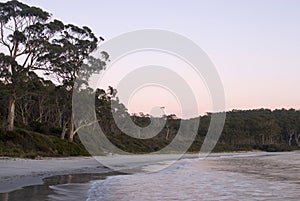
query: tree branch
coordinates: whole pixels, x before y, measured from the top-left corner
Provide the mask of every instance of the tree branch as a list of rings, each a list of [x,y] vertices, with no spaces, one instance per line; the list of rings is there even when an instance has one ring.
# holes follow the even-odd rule
[[[82,125],[76,128],[78,129],[74,130],[73,135],[74,135],[81,129],[85,127],[90,126],[100,121],[101,120],[95,120],[95,121],[85,124]]]

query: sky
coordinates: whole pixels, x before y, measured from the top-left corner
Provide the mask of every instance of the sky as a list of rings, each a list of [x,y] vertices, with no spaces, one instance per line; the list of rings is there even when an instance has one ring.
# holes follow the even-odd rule
[[[268,108],[272,109],[281,108],[291,108],[300,109],[300,0],[189,0],[185,1],[175,0],[158,0],[144,1],[136,0],[118,1],[88,0],[84,1],[34,0],[23,0],[24,3],[37,6],[53,14],[53,18],[59,19],[66,23],[72,23],[79,26],[85,25],[91,28],[96,35],[101,36],[107,41],[121,34],[135,30],[152,28],[171,31],[182,35],[193,41],[205,51],[215,66],[223,83],[226,101],[226,110],[243,109]],[[136,92],[131,101],[127,105],[131,112],[142,111],[147,114],[154,105],[160,104],[164,106],[167,113],[174,113],[180,116],[180,103],[166,90],[146,87],[142,90]],[[210,101],[209,92],[204,92],[205,84],[199,85],[199,91],[194,93],[198,101],[198,113],[212,110]],[[137,63],[121,68],[127,62],[123,61],[112,70],[113,75],[125,73]],[[172,58],[162,55],[150,54],[148,58],[160,60],[160,63]],[[114,84],[118,81],[109,75],[104,85]],[[147,60],[145,55],[136,55],[135,59],[131,59],[131,62],[143,59]],[[179,65],[184,66],[180,61],[173,61],[171,65],[176,69]],[[155,89],[159,95],[149,96]],[[194,108],[190,108],[190,116],[194,115]]]

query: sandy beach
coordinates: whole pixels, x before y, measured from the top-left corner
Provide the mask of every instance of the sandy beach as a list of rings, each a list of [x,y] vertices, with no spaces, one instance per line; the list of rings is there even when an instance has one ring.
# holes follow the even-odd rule
[[[106,173],[112,171],[105,167],[91,157],[71,157],[67,158],[44,158],[40,160],[23,159],[15,158],[0,158],[0,193],[13,191],[14,190],[19,189],[25,186],[42,184],[44,178],[57,175],[75,174],[90,173]]]
[[[207,197],[201,197],[201,199],[208,198],[216,199],[225,195],[234,198],[246,198],[252,194],[260,198],[266,195],[270,198],[293,198],[298,195],[297,191],[299,182],[299,168],[300,152],[279,152],[275,153],[259,152],[246,152],[244,153],[212,153],[206,160],[199,159],[197,154],[188,154],[183,156],[184,160],[180,160],[168,167],[164,169],[164,165],[168,166],[168,162],[177,156],[171,154],[163,155],[136,155],[129,160],[128,156],[113,156],[121,163],[123,168],[133,167],[142,167],[146,172],[150,170],[151,174],[142,174],[122,175],[123,173],[114,171],[102,165],[92,157],[48,158],[43,158],[39,160],[12,158],[0,158],[0,200],[42,200],[46,199],[55,200],[87,200],[89,196],[92,200],[101,200],[103,196],[106,198],[118,198],[124,196],[124,192],[131,192],[127,196],[131,199],[129,195],[137,194],[142,192],[145,193],[134,198],[149,198],[149,194],[162,191],[158,196],[165,195],[171,191],[163,189],[171,184],[174,185],[174,189],[185,190],[182,195],[191,196],[191,197],[202,195],[197,192],[206,188],[209,183],[211,194]],[[189,194],[184,193],[188,189],[194,189],[196,191]],[[140,186],[141,192],[131,187]],[[161,182],[164,182],[170,180],[168,184],[161,186]],[[177,181],[188,181],[188,183],[179,183]],[[247,188],[242,188],[243,185],[247,185]],[[232,187],[228,186],[228,180]],[[156,189],[157,185],[162,188]],[[267,192],[272,192],[269,194],[263,194]],[[149,192],[144,190],[149,188]],[[143,182],[146,180],[152,182]],[[155,171],[161,169],[163,171]]]
[[[114,171],[113,170],[104,166],[93,157],[79,157],[57,158],[42,158],[39,160],[15,158],[3,157],[0,160],[0,193],[9,192],[26,186],[43,184],[43,179],[49,177],[60,175],[83,174],[102,174]],[[107,161],[103,160],[104,164],[111,164],[117,162],[121,164],[117,164],[120,168],[117,170],[121,171],[125,169],[144,167],[143,169],[147,172],[147,167],[155,168],[155,164],[159,164],[161,166],[158,170],[164,168],[158,163],[175,160],[180,156],[173,154],[167,154],[165,155],[144,155],[124,156],[108,157]],[[259,153],[253,152],[243,153],[214,153],[209,155],[209,158],[222,158],[235,155],[244,156],[250,156],[254,154],[256,156],[265,156],[272,155],[272,153],[260,152]],[[199,154],[187,154],[181,157],[184,158],[197,158]],[[282,157],[280,153],[277,153],[278,157],[284,158],[285,153]],[[110,166],[116,171],[116,166]],[[130,172],[126,171],[124,172],[128,173]]]
[[[60,175],[89,174],[103,174],[117,170],[121,171],[127,169],[127,170],[151,164],[155,164],[161,162],[178,158],[180,156],[173,154],[168,154],[166,155],[149,155],[121,156],[105,157],[101,160],[107,165],[121,165],[117,168],[113,166],[113,170],[103,165],[94,158],[92,157],[79,157],[57,158],[42,158],[39,160],[15,158],[4,157],[0,158],[0,193],[6,193],[26,186],[43,184],[43,179],[49,177]],[[197,154],[190,154],[185,157],[197,157]],[[127,173],[130,171],[122,171]]]

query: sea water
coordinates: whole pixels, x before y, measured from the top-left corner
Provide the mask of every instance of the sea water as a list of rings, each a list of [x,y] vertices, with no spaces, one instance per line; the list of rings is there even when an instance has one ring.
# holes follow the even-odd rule
[[[155,200],[300,200],[300,160],[299,153],[288,153],[278,154],[274,156],[268,155],[254,154],[243,155],[220,155],[212,159],[203,160],[195,159],[183,159],[178,161],[170,167],[158,172],[150,173],[142,173],[130,175],[120,175],[109,177],[104,180],[100,180],[91,182],[90,188],[87,193],[87,200],[91,201],[122,200],[126,201]]]
[[[0,200],[11,201],[23,200],[36,201],[44,200],[57,201],[61,200],[68,201],[80,200],[99,201],[120,201],[175,200],[253,200],[300,200],[300,152],[266,153],[258,152],[256,153],[239,153],[235,154],[229,153],[209,155],[206,159],[200,159],[193,155],[185,156],[189,158],[179,160],[171,165],[170,160],[163,160],[174,157],[152,155],[153,161],[159,161],[150,165],[142,165],[142,170],[149,173],[139,173],[123,175],[107,174],[109,175],[69,175],[52,177],[44,180],[45,184],[26,187],[22,189],[1,195]],[[124,167],[129,167],[125,163]]]

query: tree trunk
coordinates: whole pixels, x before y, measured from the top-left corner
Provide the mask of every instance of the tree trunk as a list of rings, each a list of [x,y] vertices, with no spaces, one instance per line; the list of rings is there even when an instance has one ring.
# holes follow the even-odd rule
[[[74,134],[75,136],[74,129],[74,117],[73,112],[71,115],[69,132],[69,142],[73,142]]]
[[[300,147],[300,135],[296,130],[295,132],[295,139],[298,147]]]
[[[15,110],[16,94],[15,89],[12,89],[11,92],[11,94],[9,102],[7,118],[7,123],[6,130],[8,131],[12,131],[14,128]]]
[[[170,129],[168,125],[167,127],[167,131],[165,140],[168,140],[169,136]]]
[[[64,140],[65,138],[66,131],[67,129],[66,130],[67,123],[68,122],[64,121],[62,126],[61,139]]]
[[[21,104],[20,104],[19,108],[20,110],[20,114],[22,118],[23,125],[27,126],[28,124],[27,117],[26,119],[27,109],[27,103],[23,104],[25,105]],[[16,112],[17,114],[17,111]]]
[[[287,130],[288,136],[289,134],[289,138],[288,143],[290,147],[292,144],[292,137],[293,137],[295,133],[294,134],[294,130]]]
[[[288,143],[290,147],[291,145],[292,139],[292,135],[290,135]]]
[[[43,96],[41,100],[39,100],[39,105],[38,103],[39,109],[39,115],[38,122],[41,123],[42,123],[44,113],[44,109],[43,108],[44,105]]]

